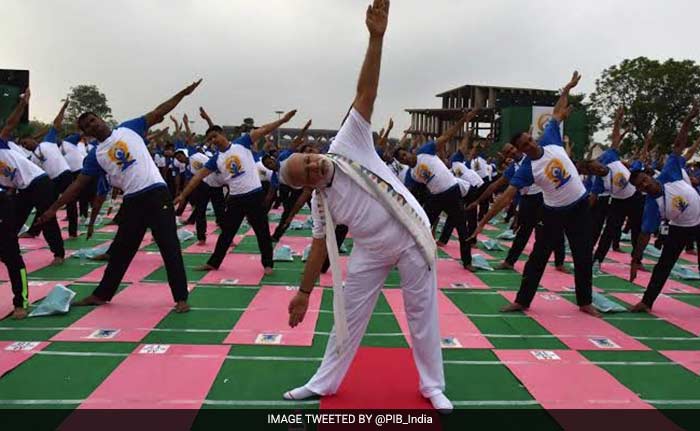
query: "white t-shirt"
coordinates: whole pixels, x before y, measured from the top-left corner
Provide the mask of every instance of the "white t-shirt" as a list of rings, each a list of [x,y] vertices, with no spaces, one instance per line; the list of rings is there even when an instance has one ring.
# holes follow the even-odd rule
[[[25,158],[29,159],[32,155],[32,153],[25,148],[16,144],[15,142],[9,140],[8,145],[11,150],[16,151],[23,155]]]
[[[165,156],[159,153],[154,153],[153,158],[155,163],[158,168],[165,168],[167,165]]]
[[[484,183],[483,179],[474,171],[463,162],[455,161],[452,164],[452,172],[456,177],[465,181],[469,183],[471,187],[476,188],[481,187]]]
[[[34,156],[38,162],[40,167],[48,174],[51,179],[54,179],[66,172],[72,172],[58,145],[53,142],[44,141],[37,146],[33,152]]]
[[[422,146],[417,153],[417,157],[416,166],[411,169],[410,174],[412,179],[417,183],[425,184],[429,192],[434,195],[444,192],[458,184],[455,177],[450,171],[444,163],[437,155],[437,146],[434,141],[430,141]]]
[[[273,171],[267,168],[262,162],[262,160],[258,161],[256,164],[261,182],[271,182]]]
[[[189,163],[187,167],[188,170],[193,176],[198,174],[206,165],[209,159],[205,154],[197,152],[189,156]],[[203,182],[209,186],[218,187],[217,183],[214,179],[214,172],[204,177]]]
[[[85,158],[82,173],[91,176],[105,175],[108,181],[113,187],[123,190],[125,197],[159,187],[165,187],[165,183],[159,171],[152,158],[143,138],[148,128],[145,117],[141,117],[122,124],[112,132],[108,138],[98,144]]]
[[[83,161],[87,154],[86,148],[84,143],[79,141],[75,143],[71,141],[64,140],[61,145],[65,159],[68,165],[71,172],[76,172],[81,170],[83,165]]]
[[[606,165],[610,171],[606,179],[605,184],[610,192],[610,196],[614,199],[626,199],[635,194],[636,189],[633,185],[629,183],[630,172],[626,166],[620,161],[618,151],[614,149],[607,149],[598,159],[601,163]]]
[[[474,171],[483,179],[488,179],[489,175],[489,165],[485,159],[480,156],[478,156],[471,160],[471,164],[470,168]]]
[[[313,237],[318,239],[325,237],[317,194],[324,192],[334,223],[347,225],[356,247],[360,247],[365,250],[388,254],[398,253],[415,245],[412,235],[384,209],[381,203],[365,191],[339,169],[336,168],[331,186],[314,192],[312,199]],[[411,194],[376,153],[372,136],[371,125],[353,108],[330,147],[329,152],[347,157],[367,168],[392,186],[422,218],[425,225],[429,226],[428,218],[422,208]]]
[[[534,185],[541,187],[545,206],[551,208],[565,208],[576,203],[588,194],[575,166],[567,154],[563,146],[560,129],[557,121],[553,119],[547,125],[540,141],[540,145],[543,151],[542,156],[536,160],[531,160],[528,156],[523,159],[520,167],[510,181],[510,184],[520,189]]]
[[[226,150],[216,153],[205,166],[211,171],[220,173],[224,175],[226,185],[228,185],[230,196],[239,196],[261,191],[262,187],[255,160],[251,150],[253,144],[249,135],[246,134],[233,141]]]
[[[21,153],[11,149],[5,140],[0,139],[0,186],[7,188],[14,188],[20,190],[27,188],[35,179],[47,175],[44,171],[26,158]]]

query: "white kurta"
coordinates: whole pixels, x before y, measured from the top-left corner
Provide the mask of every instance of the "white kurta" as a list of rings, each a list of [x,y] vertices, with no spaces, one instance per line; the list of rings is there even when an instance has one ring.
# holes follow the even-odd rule
[[[430,268],[410,233],[396,220],[392,219],[381,204],[337,169],[332,186],[324,191],[331,214],[335,222],[347,225],[355,243],[349,261],[344,293],[349,336],[342,353],[337,352],[335,340],[335,328],[331,333],[322,364],[305,387],[319,395],[331,395],[337,391],[359,346],[385,280],[392,268],[398,267],[412,342],[413,354],[420,377],[420,390],[424,397],[431,397],[445,390],[438,318],[436,270]],[[354,108],[328,151],[353,159],[380,176],[402,194],[428,225],[427,217],[410,193],[377,155],[374,149],[370,125]],[[317,210],[314,215],[314,238],[324,238]],[[315,201],[311,208],[318,209]]]

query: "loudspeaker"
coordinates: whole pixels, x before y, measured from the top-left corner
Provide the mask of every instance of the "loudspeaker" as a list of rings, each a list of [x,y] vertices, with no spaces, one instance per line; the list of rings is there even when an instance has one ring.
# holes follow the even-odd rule
[[[19,96],[29,87],[29,70],[20,70],[0,69],[0,124],[4,125],[7,117],[11,114],[19,100]],[[26,124],[29,120],[29,106],[21,118],[21,124]]]

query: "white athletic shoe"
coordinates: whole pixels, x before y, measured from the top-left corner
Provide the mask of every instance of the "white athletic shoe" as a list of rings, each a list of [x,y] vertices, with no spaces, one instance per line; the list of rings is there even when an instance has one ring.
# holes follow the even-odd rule
[[[452,412],[454,408],[453,405],[447,397],[441,392],[437,394],[429,398],[429,399],[435,410],[436,410],[441,414],[448,414]]]
[[[310,398],[320,396],[303,386],[300,387],[296,388],[286,392],[283,394],[283,398],[290,401],[297,400],[304,400]]]

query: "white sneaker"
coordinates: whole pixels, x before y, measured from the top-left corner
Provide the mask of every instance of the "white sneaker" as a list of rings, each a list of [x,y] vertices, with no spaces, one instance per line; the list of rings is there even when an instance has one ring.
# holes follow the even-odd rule
[[[283,394],[283,398],[290,401],[297,400],[304,400],[310,398],[320,396],[304,386],[300,387],[296,388],[286,392]]]
[[[430,401],[434,409],[438,411],[441,414],[448,414],[452,412],[454,408],[453,405],[447,397],[441,392],[429,398]]]

